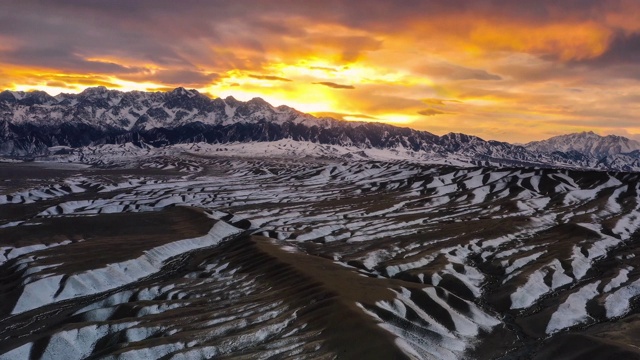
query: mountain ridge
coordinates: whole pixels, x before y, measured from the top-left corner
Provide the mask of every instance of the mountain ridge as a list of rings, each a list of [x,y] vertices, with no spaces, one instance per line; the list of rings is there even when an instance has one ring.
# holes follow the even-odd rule
[[[16,157],[49,156],[52,148],[63,147],[78,149],[88,146],[113,145],[131,143],[140,147],[149,146],[154,148],[193,143],[228,143],[271,142],[286,139],[347,148],[407,151],[408,160],[445,159],[449,157],[474,165],[561,167],[624,171],[640,171],[640,143],[618,136],[602,137],[593,133],[571,134],[521,145],[492,140],[487,141],[479,137],[460,133],[450,133],[440,136],[425,131],[379,123],[340,120],[328,117],[315,117],[284,105],[275,107],[259,97],[244,102],[231,97],[213,99],[193,89],[189,90],[180,87],[168,92],[155,92],[110,90],[105,87],[93,87],[76,94],[63,93],[52,97],[44,91],[20,92],[6,90],[0,93],[0,155]],[[566,139],[573,139],[572,146],[562,146]]]
[[[576,151],[600,158],[622,153],[629,153],[633,151],[640,150],[640,142],[617,135],[612,135],[600,136],[591,131],[578,133],[574,133],[556,136],[543,140],[530,142],[524,145],[527,149],[535,151],[548,153],[556,151]]]

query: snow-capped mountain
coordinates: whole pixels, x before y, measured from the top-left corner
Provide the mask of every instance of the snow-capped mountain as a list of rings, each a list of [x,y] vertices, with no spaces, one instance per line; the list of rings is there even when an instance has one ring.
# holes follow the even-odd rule
[[[311,149],[323,145],[319,158],[333,153],[340,157],[405,159],[409,161],[477,165],[559,167],[630,171],[640,170],[639,158],[631,152],[640,148],[640,144],[626,138],[610,136],[602,138],[592,133],[569,135],[522,146],[496,141],[486,141],[478,137],[455,133],[438,136],[431,133],[379,123],[351,122],[327,118],[317,118],[286,106],[274,107],[258,97],[244,103],[231,97],[212,99],[198,91],[179,88],[169,92],[123,92],[95,86],[77,94],[61,94],[54,97],[42,91],[26,92],[3,91],[0,95],[0,155],[18,157],[50,156],[61,151],[80,153],[79,159],[83,159],[83,149],[89,146],[93,154],[100,151],[94,147],[129,144],[142,149],[159,149],[187,144],[232,144],[254,142],[277,142],[286,140],[289,148],[300,147],[307,157]],[[265,155],[263,146],[256,155]]]
[[[591,132],[583,132],[557,136],[545,140],[532,142],[525,144],[526,148],[532,151],[544,153],[563,152],[567,153],[573,151],[596,158],[602,158],[615,155],[622,153],[629,153],[636,150],[640,150],[640,143],[634,140],[619,136],[613,135],[601,136]]]

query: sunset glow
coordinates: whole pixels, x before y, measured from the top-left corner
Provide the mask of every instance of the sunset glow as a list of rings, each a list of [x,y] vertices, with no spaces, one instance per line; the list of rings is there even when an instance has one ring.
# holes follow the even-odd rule
[[[101,2],[68,0],[58,2],[24,1],[0,3],[0,82],[0,88],[25,91],[43,90],[53,95],[63,92],[79,92],[87,87],[100,85],[119,90],[161,91],[178,87],[194,88],[213,97],[232,96],[240,100],[261,97],[275,106],[286,105],[305,112],[351,120],[380,121],[437,133],[462,132],[488,139],[523,142],[586,129],[602,134],[617,134],[640,139],[640,74],[637,69],[640,58],[640,2],[619,0],[589,1],[564,0],[527,2],[501,1],[370,1],[365,3],[341,0],[318,2],[286,1],[183,1],[117,1]]]

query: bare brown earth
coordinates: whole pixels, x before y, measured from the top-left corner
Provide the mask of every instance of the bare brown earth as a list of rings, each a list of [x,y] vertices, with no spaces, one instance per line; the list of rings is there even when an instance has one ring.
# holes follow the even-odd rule
[[[198,209],[176,206],[158,212],[101,214],[100,216],[89,216],[42,218],[27,227],[12,227],[0,229],[0,246],[10,246],[19,247],[37,244],[49,244],[66,240],[75,241],[74,245],[66,247],[69,253],[86,254],[84,261],[92,261],[89,268],[132,257],[147,249],[173,241],[203,235],[210,229],[214,222]],[[50,257],[56,252],[51,248],[52,254],[42,253],[50,261],[56,261]],[[69,269],[74,272],[79,269]]]
[[[37,251],[35,260],[32,266],[54,266],[55,273],[68,274],[86,271],[137,257],[148,249],[180,239],[200,236],[207,233],[214,222],[198,210],[182,207],[172,207],[160,212],[125,214],[105,214],[98,216],[69,217],[40,219],[40,223],[28,226],[0,229],[0,246],[14,246],[19,247],[37,244],[50,244],[68,240],[73,242],[63,247],[53,247]],[[11,269],[13,262],[9,261],[0,267],[1,280],[0,289],[2,296],[0,303],[0,314],[7,317],[21,293],[19,272]],[[19,322],[32,316],[39,316],[37,310],[1,321],[7,330],[14,327],[7,324]],[[65,323],[64,316],[80,306],[85,302],[80,302],[68,307],[49,326],[60,326]],[[19,329],[19,333],[30,332],[33,326],[41,328],[44,324],[30,322],[27,327]],[[14,333],[5,331],[5,336],[12,337]]]
[[[297,310],[297,321],[318,332],[315,340],[322,348],[314,351],[316,357],[326,352],[344,359],[402,359],[407,357],[395,347],[392,336],[377,326],[374,320],[362,312],[355,302],[372,305],[378,300],[391,300],[393,296],[386,287],[397,281],[388,282],[364,276],[324,258],[284,251],[270,239],[258,236],[239,238],[217,249],[194,253],[155,280],[155,286],[179,281],[180,277],[193,272],[212,259],[230,261],[232,267],[268,286],[269,291],[259,294],[263,303],[283,301]],[[63,249],[54,247],[38,252],[38,265],[58,264],[54,270],[59,273],[71,273],[84,271],[135,257],[147,249],[176,240],[204,235],[214,223],[199,210],[180,207],[172,207],[159,212],[42,219],[42,224],[27,227],[0,229],[3,245],[24,246],[39,243],[47,244],[67,239],[75,241]],[[46,348],[48,340],[57,330],[81,325],[77,316],[70,316],[81,308],[105,298],[105,294],[68,302],[62,306],[47,307],[0,320],[4,341],[0,342],[0,353],[26,341],[34,341],[37,345],[31,353],[35,357]],[[228,308],[212,309],[201,313],[198,309],[204,305],[202,301],[193,301],[163,318],[154,317],[148,320],[148,325],[168,322],[176,326],[184,326],[193,321],[202,321],[224,315]],[[121,353],[127,349],[143,346],[142,344],[118,344],[110,341],[108,346],[95,348],[92,352],[97,356]],[[12,309],[16,297],[6,286],[20,288],[5,277],[2,288],[3,298],[1,311],[6,315]],[[135,315],[136,300],[131,299],[116,312],[122,314],[109,318],[109,322],[122,321]],[[172,335],[172,339],[189,339],[205,328]],[[168,339],[148,339],[145,346],[169,343]],[[239,351],[236,356],[251,358],[252,348]],[[149,280],[131,285],[142,289]],[[28,320],[34,317],[44,317],[35,323]],[[11,271],[0,268],[5,273]]]
[[[328,348],[340,358],[349,359],[402,359],[407,357],[395,347],[392,336],[380,328],[356,306],[356,302],[372,306],[376,301],[393,299],[393,295],[386,286],[393,286],[393,282],[388,283],[359,274],[351,269],[340,266],[325,258],[313,256],[305,256],[301,253],[284,251],[271,239],[259,236],[254,236],[239,243],[242,248],[241,252],[247,252],[251,255],[246,259],[245,270],[255,268],[256,271],[264,272],[270,280],[282,286],[281,278],[294,278],[297,284],[282,290],[282,294],[291,301],[300,305],[303,310],[299,320],[307,323],[322,330]],[[300,287],[305,288],[314,283],[321,295],[313,299],[310,304],[299,303]],[[264,257],[269,259],[257,269],[255,264],[256,258]]]

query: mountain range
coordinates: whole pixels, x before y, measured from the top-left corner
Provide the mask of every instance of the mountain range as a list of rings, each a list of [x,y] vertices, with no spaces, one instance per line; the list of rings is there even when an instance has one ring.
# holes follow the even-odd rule
[[[285,143],[290,148],[320,149],[306,152],[307,156],[334,156],[362,158],[379,158],[381,153],[394,154],[393,158],[426,163],[448,163],[462,165],[553,167],[621,171],[640,171],[640,143],[620,136],[602,136],[589,132],[565,135],[521,145],[497,141],[487,141],[475,136],[458,133],[451,133],[440,136],[424,131],[378,123],[344,121],[325,117],[318,118],[286,106],[275,107],[258,97],[244,103],[232,97],[213,99],[197,91],[178,88],[168,92],[125,92],[94,86],[78,94],[63,94],[52,96],[42,91],[23,92],[15,91],[0,92],[0,156],[23,158],[46,157],[58,154],[83,153],[87,147],[104,147],[128,144],[141,149],[161,149],[188,144],[206,144]],[[256,146],[260,155],[264,155],[265,147]]]

